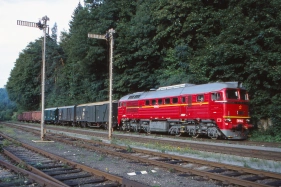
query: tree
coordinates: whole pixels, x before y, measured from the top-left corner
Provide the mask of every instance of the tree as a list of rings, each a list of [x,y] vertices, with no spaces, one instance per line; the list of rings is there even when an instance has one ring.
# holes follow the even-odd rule
[[[57,42],[57,24],[55,23],[51,30],[52,32],[51,37],[53,41]]]
[[[14,111],[17,109],[16,104],[10,100],[7,92],[6,89],[2,88],[0,88],[0,121],[9,120],[11,120],[11,116],[12,116]]]

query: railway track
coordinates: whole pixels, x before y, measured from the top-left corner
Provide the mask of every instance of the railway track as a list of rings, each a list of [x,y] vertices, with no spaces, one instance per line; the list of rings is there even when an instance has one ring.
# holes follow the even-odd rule
[[[145,143],[160,144],[174,146],[181,148],[185,148],[187,147],[193,150],[209,152],[216,153],[224,154],[233,155],[244,157],[255,158],[269,160],[277,161],[281,161],[281,149],[277,149],[276,151],[270,150],[263,146],[251,146],[243,147],[243,145],[239,145],[214,143],[210,143],[194,141],[188,141],[180,139],[165,138],[159,137],[148,136],[128,134],[118,134],[114,133],[114,138],[122,140],[135,141]],[[66,132],[75,133],[96,137],[107,138],[109,134],[102,132],[92,131],[88,131],[76,129],[68,128],[67,129],[63,128],[48,126],[48,129],[51,130],[58,131],[58,130]],[[36,127],[33,125],[27,125],[30,127]],[[13,124],[8,124],[11,125]]]
[[[20,168],[16,165],[15,165],[9,160],[5,157],[3,153],[1,153],[0,156],[0,187],[8,187],[12,186],[16,187],[17,186],[25,187],[32,186],[43,187],[42,183],[47,183],[48,181],[40,176],[34,174],[30,172]],[[55,186],[56,184],[52,186],[56,187]]]
[[[145,187],[146,185],[142,184],[104,172],[89,167],[69,160],[59,156],[49,153],[45,151],[29,145],[19,142],[16,140],[1,133],[1,136],[10,141],[14,143],[3,148],[3,153],[17,163],[28,170],[28,171],[23,170],[22,172],[26,172],[31,171],[28,176],[33,176],[32,180],[37,177],[40,180],[37,182],[43,186],[58,187],[76,186],[91,185],[95,185],[111,187],[130,187],[134,186],[139,187]],[[11,170],[12,166],[7,164],[2,165]]]
[[[130,148],[123,146],[109,144],[98,141],[88,140],[58,135],[59,134],[48,134],[46,138],[53,140],[63,142],[96,151],[132,160],[134,162],[140,162],[166,168],[166,169],[170,170],[174,170],[181,173],[182,176],[192,176],[199,177],[207,179],[212,179],[220,182],[225,185],[252,186],[281,186],[281,174],[269,172],[242,167],[195,159],[179,156],[150,151],[140,149]]]

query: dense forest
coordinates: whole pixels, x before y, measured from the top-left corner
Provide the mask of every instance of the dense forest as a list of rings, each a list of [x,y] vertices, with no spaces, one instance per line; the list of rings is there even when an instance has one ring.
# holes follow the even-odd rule
[[[113,96],[115,100],[125,94],[180,83],[192,83],[196,84],[221,81],[240,81],[248,89],[251,100],[251,116],[255,125],[259,119],[271,119],[274,129],[271,134],[281,133],[281,85],[281,5],[280,0],[169,0],[104,0],[102,4],[91,1],[85,1],[84,6],[79,3],[73,14],[69,23],[70,29],[59,34],[59,41],[56,24],[51,28],[51,34],[47,37],[46,62],[46,107],[49,107],[108,100],[109,44],[104,40],[88,38],[88,33],[104,34],[112,27],[116,32],[114,36],[113,77]],[[6,86],[10,99],[16,103],[19,111],[26,110],[36,110],[40,108],[41,86],[42,37],[27,46],[19,55]]]
[[[16,104],[9,99],[8,94],[6,90],[7,89],[1,88],[0,89],[0,121],[11,120],[12,117],[14,112],[16,111]]]

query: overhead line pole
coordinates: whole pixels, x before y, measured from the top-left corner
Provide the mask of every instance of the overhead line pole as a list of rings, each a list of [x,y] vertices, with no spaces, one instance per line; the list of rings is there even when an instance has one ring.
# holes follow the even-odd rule
[[[43,16],[41,20],[43,21],[43,25],[40,20],[38,23],[25,21],[17,20],[17,25],[38,28],[41,30],[43,29],[44,37],[43,43],[42,62],[42,73],[41,80],[42,78],[41,94],[42,98],[41,99],[41,135],[41,139],[43,142],[46,131],[44,127],[44,114],[45,96],[45,62],[46,44],[46,30],[48,26],[47,23],[48,20],[49,22],[49,18],[47,16]]]
[[[113,33],[115,33],[115,29],[114,31],[111,27],[111,29],[109,29],[105,35],[92,34],[88,33],[88,37],[91,38],[102,39],[109,40],[110,42],[110,54],[109,71],[109,116],[108,133],[108,138],[111,139],[112,137],[112,86],[113,68]]]

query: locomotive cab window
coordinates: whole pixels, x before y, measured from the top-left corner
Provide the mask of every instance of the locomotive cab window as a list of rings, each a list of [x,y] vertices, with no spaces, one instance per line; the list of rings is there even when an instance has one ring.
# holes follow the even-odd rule
[[[211,97],[213,101],[220,100],[221,100],[222,96],[221,98],[221,93],[217,92],[213,93],[211,93]]]
[[[174,103],[178,103],[178,98],[172,98],[172,102]]]
[[[183,100],[180,102],[185,103],[186,103],[186,98],[184,97],[180,98]]]
[[[170,104],[170,98],[166,98],[165,100],[165,104]]]
[[[240,99],[243,100],[249,100],[248,97],[248,95],[246,91],[244,90],[240,90]]]
[[[197,102],[203,102],[204,100],[204,95],[197,95]]]
[[[162,99],[158,99],[158,105],[162,105],[163,104],[163,100]]]
[[[228,89],[230,90],[226,90],[226,95],[227,99],[238,99],[238,91],[233,89]]]
[[[145,103],[145,105],[150,105],[150,101],[148,100],[146,100]]]
[[[157,103],[155,99],[152,100],[152,105],[156,105]]]

